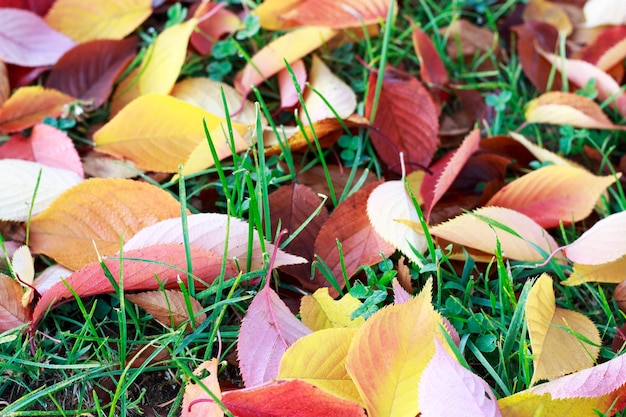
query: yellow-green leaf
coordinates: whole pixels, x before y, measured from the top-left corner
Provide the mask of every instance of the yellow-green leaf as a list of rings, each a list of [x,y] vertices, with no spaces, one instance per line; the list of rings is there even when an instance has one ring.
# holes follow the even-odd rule
[[[304,296],[301,301],[300,311],[302,322],[309,328],[314,331],[331,328],[339,328],[343,327],[356,328],[362,326],[365,321],[363,317],[359,317],[353,320],[350,319],[351,313],[362,305],[361,301],[347,294],[340,299],[336,301],[329,295],[328,288],[320,288],[312,295]]]
[[[591,320],[577,312],[556,307],[554,292],[552,286],[552,280],[545,272],[537,280],[529,293],[525,309],[533,356],[534,372],[532,379],[533,383],[543,379],[551,379],[592,366],[597,358],[601,341],[599,332]]]
[[[347,354],[356,330],[347,328],[329,328],[312,333],[301,338],[288,348],[281,359],[278,374],[278,379],[297,379],[306,381],[325,391],[350,401],[363,403],[354,383],[346,371],[345,364]]]

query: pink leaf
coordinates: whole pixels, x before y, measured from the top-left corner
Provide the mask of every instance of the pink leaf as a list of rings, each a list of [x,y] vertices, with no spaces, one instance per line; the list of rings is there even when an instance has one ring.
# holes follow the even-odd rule
[[[238,357],[242,376],[246,387],[251,387],[265,383],[277,377],[280,361],[287,348],[300,338],[312,332],[305,325],[294,316],[286,305],[267,284],[255,297],[249,307],[246,315],[242,322],[238,340]]]
[[[479,417],[500,417],[501,413],[496,399],[487,383],[481,378],[462,366],[444,349],[439,341],[435,336],[435,354],[423,372],[419,385],[419,397],[421,417],[437,417],[441,416],[456,417],[472,416]],[[455,401],[450,401],[451,397]]]
[[[281,109],[296,107],[299,101],[299,97],[290,73],[286,67],[278,73],[278,79],[281,102]],[[307,75],[305,66],[303,61],[301,59],[291,64],[291,68],[298,84],[301,92],[303,91],[307,80]]]
[[[19,9],[3,8],[0,12],[0,55],[5,62],[30,67],[36,67],[54,64],[65,52],[74,46],[74,41],[53,29],[40,17],[29,11]]]
[[[623,237],[626,232],[626,212],[620,212],[611,215],[597,222],[588,230],[579,237],[576,241],[565,247],[565,253],[567,258],[572,261],[580,264],[593,265],[598,265],[614,261],[626,254],[626,242]]]
[[[80,177],[84,177],[82,163],[73,143],[71,139],[63,132],[51,126],[44,124],[37,124],[33,128],[30,138],[27,138],[22,135],[13,135],[10,140],[0,148],[0,158],[9,158],[26,160],[38,162],[43,165],[70,170],[77,173]]]
[[[394,304],[402,304],[411,300],[412,296],[404,289],[396,278],[394,278],[392,283],[394,299]]]

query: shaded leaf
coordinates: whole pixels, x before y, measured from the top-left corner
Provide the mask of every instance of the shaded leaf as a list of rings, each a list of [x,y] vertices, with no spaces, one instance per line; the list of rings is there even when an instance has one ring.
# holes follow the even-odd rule
[[[400,180],[383,182],[372,191],[367,200],[367,214],[372,227],[384,240],[392,245],[413,262],[420,264],[421,262],[415,252],[422,253],[426,250],[427,244],[425,236],[400,221],[410,221],[419,224],[419,218],[415,206],[406,190],[404,182]]]
[[[126,294],[125,298],[135,304],[147,311],[157,321],[168,327],[176,328],[187,321],[191,320],[190,314],[185,297],[181,291],[171,290],[165,290],[161,291],[151,291],[132,294]],[[203,307],[195,298],[187,296],[194,313],[193,320],[196,326],[200,325],[206,318],[206,313],[200,313]],[[188,330],[192,328],[188,322],[187,327]]]
[[[432,282],[428,281],[421,293],[409,302],[399,305],[386,306],[370,317],[362,327],[358,329],[348,352],[346,367],[364,402],[369,416],[373,417],[386,416],[413,416],[419,413],[418,385],[423,371],[435,352],[434,336],[438,331],[439,318],[431,303]]]
[[[626,255],[626,243],[623,238],[626,228],[626,212],[618,212],[598,221],[577,239],[569,245],[565,247],[565,254],[568,259],[576,263],[590,265],[599,265],[614,261]]]
[[[140,94],[168,94],[174,85],[179,75],[187,54],[187,45],[192,32],[198,21],[195,17],[185,22],[167,28],[161,33],[157,37],[147,50],[139,70],[140,74],[138,83]]]
[[[601,341],[599,333],[593,322],[580,313],[556,307],[551,278],[544,272],[534,284],[529,293],[525,308],[525,312],[533,356],[534,371],[531,384],[543,379],[551,379],[592,366],[597,358]]]
[[[30,241],[33,252],[46,254],[70,269],[77,269],[98,259],[94,246],[101,255],[112,255],[118,252],[120,247],[120,239],[128,239],[140,230],[149,225],[165,219],[180,216],[180,207],[178,201],[165,191],[153,185],[130,180],[114,179],[89,179],[68,190],[56,199],[44,212],[31,220]]]
[[[296,341],[311,331],[294,316],[285,304],[269,286],[268,281],[264,288],[257,293],[249,307],[240,327],[237,349],[240,370],[246,387],[252,387],[266,383],[277,377],[280,361],[285,351]]]
[[[370,132],[372,143],[379,157],[394,171],[400,172],[400,152],[404,153],[406,164],[409,172],[429,165],[437,148],[438,110],[429,93],[423,85],[414,77],[392,67],[387,67],[373,123],[374,129]],[[370,86],[365,105],[365,116],[370,119],[374,108],[375,86],[377,82],[377,75],[372,72],[368,82]],[[413,109],[420,109],[419,113]]]
[[[306,382],[298,380],[284,382],[280,382],[270,385],[249,390],[236,390],[225,393],[222,398],[223,403],[236,417],[270,417],[274,416],[289,417],[308,417],[331,416],[354,417],[366,417],[363,409],[356,403],[344,400],[318,389]]]
[[[503,256],[512,259],[530,261],[541,261],[556,249],[557,245],[553,238],[540,226],[527,216],[510,209],[495,207],[484,207],[459,216],[431,228],[429,233],[440,238],[490,254],[495,254],[498,241]]]
[[[25,324],[30,320],[30,310],[22,305],[20,301],[25,292],[17,281],[3,274],[0,274],[0,332],[4,332]]]
[[[43,121],[47,117],[56,118],[62,113],[64,106],[74,101],[74,98],[52,89],[45,89],[40,86],[32,86],[28,87],[23,87],[15,91],[12,95],[0,108],[0,132],[13,132],[25,129]]]
[[[172,97],[152,94],[137,98],[94,134],[93,138],[96,144],[96,150],[106,153],[121,159],[129,159],[139,167],[144,169],[165,172],[178,172],[178,166],[186,160],[198,145],[204,145],[208,148],[202,122],[205,120],[209,131],[219,128],[222,122],[226,128],[224,120],[199,108]],[[230,146],[224,141],[216,141],[217,154],[222,158],[231,155]],[[238,150],[244,149],[249,145],[238,142]],[[233,128],[245,130],[245,126],[234,123]]]
[[[560,166],[571,166],[578,167],[579,165],[545,148],[540,147],[527,139],[523,135],[513,132],[508,133],[512,139],[520,144],[536,158],[540,162],[549,162],[552,164]]]
[[[265,46],[251,58],[251,61],[247,63],[245,68],[237,76],[235,80],[235,89],[245,96],[251,91],[253,86],[258,85],[267,79],[285,68],[285,61],[290,64],[309,54],[337,35],[338,32],[328,28],[312,27],[306,27],[289,32],[276,39]]]
[[[522,16],[525,22],[531,20],[544,22],[553,26],[561,33],[566,36],[570,35],[573,30],[573,25],[567,13],[558,5],[552,2],[545,0],[530,0],[526,5]]]
[[[467,19],[462,18],[453,20],[449,26],[440,30],[446,38],[446,51],[451,58],[462,57],[466,63],[474,63],[477,56],[484,55],[493,55],[497,58],[501,57],[502,53],[497,39],[494,33],[487,28],[477,26]],[[488,60],[483,63],[479,64],[479,68],[493,69],[493,65]]]
[[[102,260],[119,286],[120,274],[123,270],[123,285],[124,291],[144,291],[162,289],[180,289],[179,280],[186,282],[188,278],[186,271],[186,250],[182,245],[171,244],[153,246],[123,253],[121,262],[118,256],[108,257]],[[36,305],[33,315],[33,323],[37,324],[49,308],[56,306],[64,300],[74,297],[68,286],[80,297],[85,297],[114,292],[115,290],[110,281],[105,275],[101,263],[94,261],[76,271],[64,281],[56,284],[45,293]],[[222,266],[222,256],[203,249],[190,247],[191,260],[194,266],[193,272],[194,282],[198,289],[206,289],[221,272]],[[227,262],[225,274],[230,275],[237,275],[233,263]]]
[[[39,16],[29,11],[11,8],[2,8],[0,15],[0,36],[3,40],[0,44],[0,56],[4,62],[29,67],[36,67],[54,64],[66,51],[73,47],[75,43],[65,35],[54,30]]]
[[[300,314],[302,322],[310,329],[315,332],[325,329],[334,328],[357,328],[363,325],[365,320],[362,316],[351,320],[351,315],[356,309],[362,305],[362,302],[348,294],[344,295],[340,300],[335,300],[329,295],[328,288],[319,288],[314,294],[305,296],[301,298]]]
[[[74,172],[68,170],[46,166],[36,162],[12,159],[2,159],[0,163],[0,170],[3,174],[0,178],[0,219],[16,221],[26,221],[30,215],[34,216],[43,211],[59,196],[63,194],[66,190],[81,182],[82,178]],[[40,173],[42,173],[38,184],[37,184]],[[31,202],[34,203],[31,208]]]
[[[19,134],[11,137],[5,144],[0,147],[0,158],[15,159],[19,159],[38,162],[43,165],[57,168],[66,169],[74,172],[80,177],[84,177],[83,167],[80,158],[72,140],[66,133],[46,124],[38,124],[33,127],[29,138]]]
[[[93,151],[89,151],[82,159],[83,167],[85,174],[91,177],[104,178],[119,178],[128,179],[138,176],[142,171],[129,161],[121,161],[110,156]]]
[[[196,247],[221,254],[225,253],[225,245],[228,245],[226,252],[227,257],[237,263],[244,272],[263,269],[265,262],[263,253],[257,232],[253,227],[252,240],[250,244],[250,226],[245,221],[219,213],[202,213],[187,216],[187,234],[190,244]],[[140,230],[129,239],[124,246],[125,251],[138,249],[160,244],[183,244],[183,233],[182,221],[180,217],[166,219],[150,225]],[[274,263],[274,267],[307,262],[303,258],[278,250]],[[274,245],[265,241],[265,250],[270,252],[274,250]],[[250,260],[250,269],[246,268],[248,256]],[[249,246],[253,252],[248,253]]]
[[[278,83],[281,101],[280,108],[294,108],[299,102],[299,96],[298,91],[295,86],[291,74],[287,68],[285,68],[278,73]],[[301,58],[290,65],[300,91],[304,91],[307,78],[306,68],[303,60]]]
[[[136,53],[137,38],[129,38],[122,40],[97,40],[80,44],[65,53],[55,64],[46,82],[46,86],[83,100],[93,100],[93,107],[99,107],[107,100],[112,90],[113,85],[124,70],[130,63]]]
[[[45,19],[48,24],[76,41],[81,43],[97,39],[122,39],[138,27],[152,13],[151,0],[127,0],[120,2],[116,1],[88,2],[80,0],[56,0]]]
[[[562,223],[567,224],[577,222],[587,217],[592,211],[597,201],[610,185],[614,183],[616,178],[612,176],[598,177],[584,169],[567,166],[550,165],[531,172],[513,181],[497,192],[489,201],[487,205],[513,209],[528,216],[544,228],[555,227]]]
[[[190,379],[185,386],[185,391],[183,397],[181,417],[192,417],[196,416],[211,417],[221,417],[225,414],[221,408],[205,390],[201,385],[194,382]],[[218,369],[217,371],[218,360],[214,358],[201,364],[192,372],[199,377],[205,372],[209,374],[200,380],[206,386],[217,399],[221,399],[222,396],[218,380]]]
[[[33,282],[33,285],[42,296],[47,291],[54,285],[64,279],[70,276],[74,272],[58,264],[55,264],[47,268],[36,277]]]
[[[441,343],[435,337],[435,353],[423,372],[419,384],[419,402],[422,417],[459,416],[457,417],[469,416],[500,417],[501,413],[495,396],[486,382],[478,376],[462,366],[442,347]],[[449,400],[454,397],[454,401]]]
[[[307,382],[327,392],[349,401],[362,404],[361,398],[345,367],[345,362],[349,348],[356,330],[345,328],[329,328],[314,332],[301,338],[288,348],[281,360],[278,375],[278,379],[295,379]]]
[[[388,243],[375,231],[370,222],[367,212],[367,204],[369,196],[380,183],[373,183],[364,186],[341,203],[333,212],[320,230],[314,245],[315,253],[326,262],[340,286],[345,285],[340,258],[340,254],[337,248],[337,239],[342,245],[343,262],[347,277],[351,277],[363,265],[372,265],[381,261],[381,253],[385,256],[390,256],[395,250],[393,246]],[[323,286],[330,287],[330,283],[317,270],[313,282],[307,286],[303,284],[305,288],[316,289]]]

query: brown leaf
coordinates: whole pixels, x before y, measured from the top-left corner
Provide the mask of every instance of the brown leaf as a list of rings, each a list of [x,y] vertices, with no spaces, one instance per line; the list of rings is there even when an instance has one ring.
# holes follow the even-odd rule
[[[286,229],[289,235],[293,234],[319,207],[323,200],[309,187],[295,183],[289,186],[283,186],[268,196],[271,215],[272,230],[277,230],[279,222],[281,229]],[[314,257],[314,244],[319,231],[328,218],[328,211],[325,207],[321,207],[321,211],[310,220],[306,226],[284,249],[291,253],[305,258],[311,262]],[[311,268],[309,264],[301,264],[297,265],[286,265],[279,269],[293,276],[304,284],[310,283]]]
[[[296,176],[296,180],[299,184],[306,185],[312,188],[314,192],[327,196],[330,195],[325,173],[321,164],[318,164],[305,171],[299,171]],[[342,195],[347,184],[350,174],[350,169],[344,168],[337,165],[328,165],[329,176],[333,185],[336,196]],[[349,186],[353,188],[356,182],[365,175],[364,184],[369,184],[377,181],[376,175],[371,171],[366,171],[362,168],[357,168],[354,179]]]
[[[447,40],[446,43],[446,51],[451,58],[456,59],[461,56],[465,62],[470,63],[479,56],[493,53],[496,58],[500,58],[502,54],[494,33],[488,29],[477,26],[465,19],[459,19],[453,21],[451,25],[440,30]],[[477,67],[486,70],[493,69],[494,65],[490,60],[486,60]]]
[[[180,291],[172,290],[158,290],[125,295],[125,298],[147,311],[156,320],[165,326],[175,328],[190,320],[190,315],[184,294]],[[190,304],[194,314],[193,320],[198,327],[206,318],[206,313],[200,313],[203,307],[196,299],[188,296]],[[189,330],[193,327],[187,322],[187,329]]]
[[[10,85],[7,68],[5,63],[0,59],[0,108],[8,98],[11,90]]]
[[[430,94],[418,79],[388,65],[384,75],[384,79],[373,124],[374,128],[371,132],[372,143],[380,159],[386,163],[388,167],[396,172],[400,172],[400,152],[403,152],[407,167],[409,172],[429,165],[437,148],[438,116],[438,110]],[[372,73],[368,81],[370,86],[365,106],[365,114],[369,119],[373,111],[375,90],[377,75]]]
[[[342,246],[343,261],[347,277],[353,276],[361,265],[372,265],[381,261],[381,253],[385,256],[389,256],[395,251],[394,247],[384,241],[372,228],[367,212],[367,201],[371,193],[381,182],[377,182],[364,186],[338,206],[322,227],[315,241],[315,253],[326,262],[342,289],[345,284],[340,257],[336,241],[341,242]],[[317,269],[313,281],[305,289],[316,289],[322,287],[330,287],[331,285]]]
[[[4,332],[27,323],[30,319],[31,312],[29,308],[23,306],[21,302],[24,291],[17,281],[3,274],[0,274],[0,332]]]

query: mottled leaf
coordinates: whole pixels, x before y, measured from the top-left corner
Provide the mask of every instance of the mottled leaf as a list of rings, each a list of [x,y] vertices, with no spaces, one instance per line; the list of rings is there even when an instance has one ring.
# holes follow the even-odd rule
[[[581,51],[581,59],[591,63],[603,70],[608,71],[616,65],[621,64],[626,56],[626,25],[609,27],[604,30],[589,44]]]

